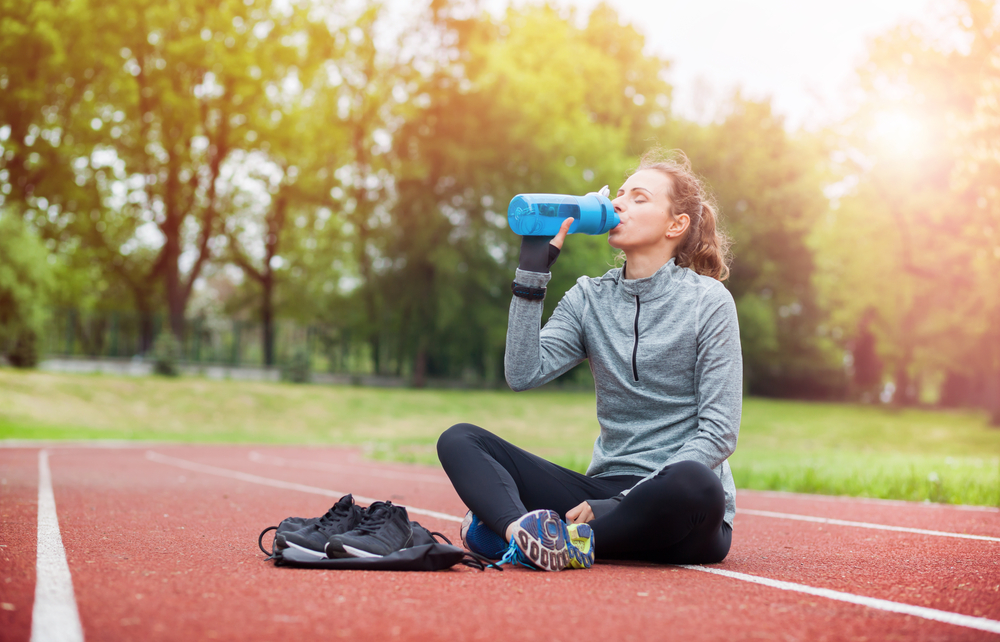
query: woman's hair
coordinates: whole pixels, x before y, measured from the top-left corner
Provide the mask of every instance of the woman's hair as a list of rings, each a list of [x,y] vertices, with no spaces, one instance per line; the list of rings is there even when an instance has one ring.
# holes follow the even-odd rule
[[[671,205],[670,215],[677,217],[682,214],[688,214],[690,225],[677,250],[676,264],[681,267],[687,267],[698,273],[722,281],[729,277],[730,249],[731,241],[718,225],[717,206],[700,179],[692,171],[688,159],[682,150],[665,151],[658,147],[646,152],[640,159],[640,164],[633,173],[647,169],[653,169],[664,173],[671,178],[668,194]]]

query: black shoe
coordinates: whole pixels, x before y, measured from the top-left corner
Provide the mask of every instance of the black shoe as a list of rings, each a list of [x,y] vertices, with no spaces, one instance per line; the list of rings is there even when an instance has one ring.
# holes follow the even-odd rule
[[[352,495],[348,494],[340,499],[325,515],[292,532],[279,533],[275,539],[276,551],[291,547],[321,558],[326,557],[324,547],[331,536],[350,531],[360,524],[365,514],[365,510],[355,504]]]
[[[352,531],[330,537],[325,549],[328,557],[381,557],[412,545],[413,539],[413,530],[405,508],[393,505],[389,502],[376,502],[370,505],[364,518],[358,526]]]

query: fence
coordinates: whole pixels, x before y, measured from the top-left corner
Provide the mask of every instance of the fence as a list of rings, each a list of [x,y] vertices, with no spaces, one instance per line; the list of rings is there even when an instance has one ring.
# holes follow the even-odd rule
[[[83,313],[74,309],[54,310],[39,348],[44,358],[79,358],[142,359],[150,355],[155,338],[167,328],[166,316],[162,314],[145,315],[126,311],[100,311]],[[181,362],[191,365],[222,365],[232,367],[264,367],[263,326],[254,320],[196,317],[187,320],[181,342]],[[349,332],[330,326],[300,324],[293,320],[283,319],[275,322],[274,343],[275,366],[285,366],[298,353],[306,353],[313,371],[362,374],[370,372],[372,361],[365,343],[351,340]]]

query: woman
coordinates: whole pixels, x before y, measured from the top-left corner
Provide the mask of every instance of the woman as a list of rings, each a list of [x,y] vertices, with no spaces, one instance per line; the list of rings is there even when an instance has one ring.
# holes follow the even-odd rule
[[[514,391],[544,385],[587,358],[594,376],[600,432],[586,476],[552,464],[468,423],[452,426],[438,440],[439,459],[469,511],[462,538],[473,552],[547,570],[589,567],[595,559],[634,559],[666,563],[715,563],[729,553],[736,489],[727,460],[736,447],[742,405],[742,361],[735,303],[720,281],[728,277],[728,242],[717,228],[714,205],[681,152],[660,159],[655,152],[644,155],[638,168],[622,186],[613,202],[622,222],[609,233],[609,243],[624,252],[626,263],[599,278],[581,277],[560,302],[545,327],[539,330],[549,269],[565,239],[570,221],[566,221],[549,247],[525,236],[511,302],[505,361],[506,380]]]

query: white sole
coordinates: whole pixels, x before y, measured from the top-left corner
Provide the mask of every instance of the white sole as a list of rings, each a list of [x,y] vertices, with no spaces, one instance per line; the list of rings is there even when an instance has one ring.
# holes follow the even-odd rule
[[[383,556],[349,546],[345,545],[343,547],[344,551],[353,557],[360,558],[379,558],[383,557]]]
[[[321,552],[310,549],[305,548],[301,546],[291,542],[286,542],[289,548],[293,548],[309,555],[322,559],[327,559],[325,552]]]

